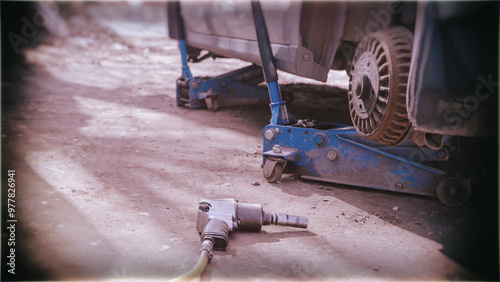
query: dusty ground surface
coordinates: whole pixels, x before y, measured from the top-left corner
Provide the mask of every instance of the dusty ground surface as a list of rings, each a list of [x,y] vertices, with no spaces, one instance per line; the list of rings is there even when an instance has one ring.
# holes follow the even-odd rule
[[[241,202],[263,204],[265,210],[307,216],[310,224],[306,231],[269,225],[259,233],[233,233],[227,251],[218,251],[202,276],[202,280],[416,280],[495,279],[497,274],[497,211],[488,200],[478,197],[464,207],[450,209],[434,199],[303,180],[287,176],[278,184],[267,184],[261,175],[262,131],[271,116],[267,105],[223,109],[215,113],[176,107],[175,102],[175,80],[180,74],[180,57],[176,42],[168,39],[166,34],[165,4],[158,3],[137,7],[122,3],[89,3],[72,10],[58,12],[67,18],[68,35],[60,37],[40,35],[22,54],[27,63],[11,70],[9,80],[3,83],[2,148],[2,177],[5,185],[7,170],[16,169],[17,266],[15,275],[3,273],[2,280],[75,280],[167,279],[175,277],[194,265],[198,257],[199,237],[195,229],[197,204],[201,198],[236,198]],[[282,74],[283,89],[295,91],[296,99],[290,110],[298,116],[316,118],[327,121],[348,123],[346,95],[346,75],[342,72],[332,72],[326,85],[302,79]],[[194,75],[215,75],[247,64],[235,60],[208,61],[191,66]],[[6,227],[2,231],[5,247]]]

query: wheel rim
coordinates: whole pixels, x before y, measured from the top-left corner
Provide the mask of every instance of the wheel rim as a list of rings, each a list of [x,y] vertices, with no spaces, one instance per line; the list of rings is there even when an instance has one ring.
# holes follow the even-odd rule
[[[396,145],[404,140],[411,126],[406,109],[406,91],[411,57],[412,41],[409,31],[401,27],[392,27],[369,35],[360,42],[356,50],[351,67],[348,96],[350,114],[353,124],[361,135],[369,138],[373,141],[385,145]]]

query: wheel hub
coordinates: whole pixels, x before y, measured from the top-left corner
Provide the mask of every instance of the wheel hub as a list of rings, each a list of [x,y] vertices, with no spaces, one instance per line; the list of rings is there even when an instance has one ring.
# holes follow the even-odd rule
[[[366,74],[362,74],[357,76],[356,76],[353,83],[353,87],[355,88],[355,92],[356,98],[363,100],[366,100],[369,96],[372,90],[370,78]]]
[[[446,205],[454,207],[464,205],[471,196],[471,185],[469,180],[459,175],[455,175],[453,176],[449,176],[440,181],[437,188],[437,195],[441,202]]]
[[[461,194],[459,189],[458,188],[453,186],[448,189],[448,193],[447,194],[451,197],[455,197],[455,198],[459,196],[461,195],[459,194]]]
[[[357,115],[363,119],[367,119],[373,112],[377,100],[379,83],[378,82],[379,78],[377,66],[376,62],[372,55],[368,53],[364,53],[360,58],[357,64],[355,73],[353,74],[352,87],[353,94],[352,97],[352,101]]]

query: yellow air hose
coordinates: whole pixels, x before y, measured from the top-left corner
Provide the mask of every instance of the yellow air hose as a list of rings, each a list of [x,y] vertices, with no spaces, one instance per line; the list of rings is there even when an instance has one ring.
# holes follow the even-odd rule
[[[212,252],[213,244],[211,240],[204,240],[200,251],[200,256],[195,266],[188,271],[170,281],[190,281],[195,279],[201,275],[205,269],[205,268],[212,256]]]

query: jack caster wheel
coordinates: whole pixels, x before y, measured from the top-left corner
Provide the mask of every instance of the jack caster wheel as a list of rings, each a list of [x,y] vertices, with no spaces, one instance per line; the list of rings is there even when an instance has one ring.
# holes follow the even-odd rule
[[[470,199],[471,195],[471,186],[470,181],[463,177],[458,175],[447,177],[439,182],[437,189],[437,194],[440,201],[444,204],[451,207],[457,207],[462,205],[466,203]]]
[[[265,162],[263,171],[263,175],[266,181],[270,183],[275,183],[281,180],[282,175],[285,164],[283,161],[282,161],[267,159]]]
[[[176,82],[177,87],[176,92],[177,92],[176,103],[178,107],[182,107],[187,103],[184,101],[189,101],[189,80],[185,78],[181,77]]]
[[[205,97],[206,106],[207,104],[207,109],[214,112],[218,111],[220,107],[218,100],[215,98],[207,97],[206,99]]]

